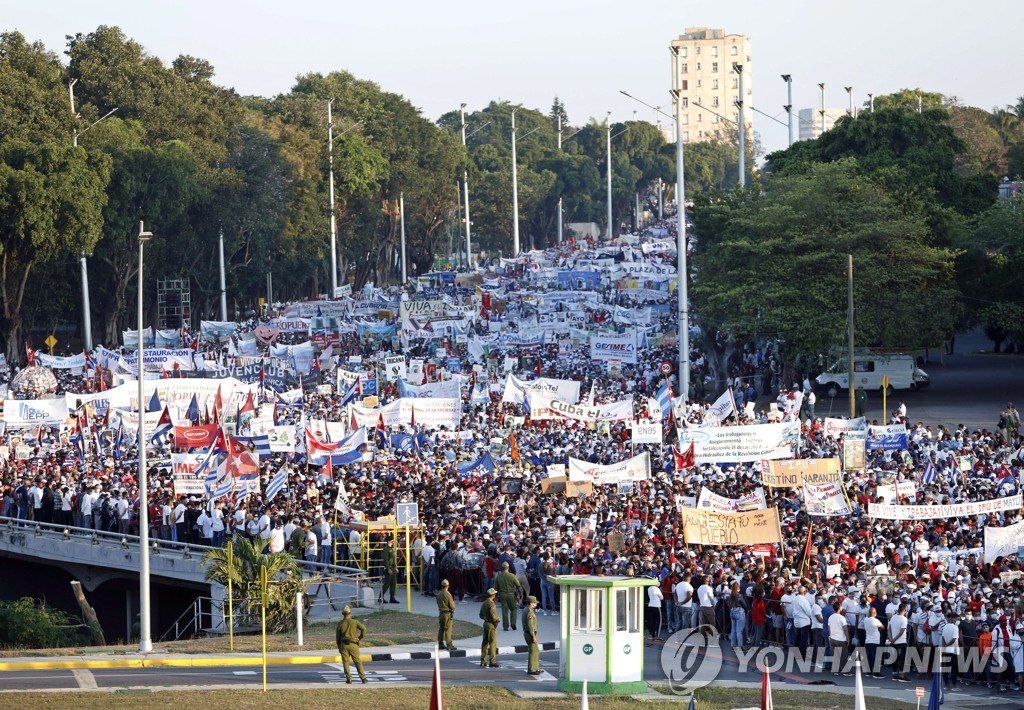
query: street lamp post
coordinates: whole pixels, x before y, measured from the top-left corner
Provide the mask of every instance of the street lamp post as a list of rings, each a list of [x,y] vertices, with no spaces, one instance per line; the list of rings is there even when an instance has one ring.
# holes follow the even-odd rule
[[[848,95],[848,114],[852,119],[854,116],[854,111],[852,95],[852,87],[850,86],[843,87]]]
[[[471,252],[471,228],[469,207],[468,184],[468,168],[464,173],[463,185],[464,195],[465,226],[466,250],[466,264],[468,270],[470,268]],[[461,132],[461,136],[463,145],[465,150],[467,144],[465,113],[466,103],[460,104]]]
[[[517,172],[516,136],[515,113],[514,108],[511,114],[511,142],[512,164],[512,188],[513,210],[513,259],[518,258],[520,245],[519,232],[518,197]]]
[[[150,594],[150,570],[148,512],[148,485],[146,456],[144,372],[144,340],[143,329],[144,307],[144,244],[154,235],[144,229],[144,223],[140,220],[138,235],[139,252],[137,310],[138,348],[137,392],[139,421],[138,432],[138,480],[140,501],[139,522],[140,556],[140,636],[139,651],[145,653],[152,652]]]
[[[83,322],[83,341],[84,349],[91,351],[93,347],[92,336],[91,308],[87,261],[87,256],[84,250],[80,253],[80,265],[82,296]],[[77,126],[73,126],[72,146],[78,148],[78,137],[112,115],[119,108],[115,107],[83,130],[78,132]],[[68,82],[69,97],[72,119],[75,120],[79,117],[75,110],[75,101],[73,89],[78,80],[74,78]]]
[[[745,187],[745,153],[746,143],[745,120],[744,69],[743,65],[737,63],[733,63],[733,69],[739,76],[738,86],[739,94],[739,98],[736,102],[738,112],[739,160],[739,178],[738,183],[741,189]]]
[[[399,204],[400,214],[400,230],[401,252],[401,266],[402,284],[403,288],[407,282],[407,268],[406,245],[404,206],[404,193],[400,192]]]
[[[787,83],[787,105],[784,106],[787,112],[788,140],[788,146],[791,147],[793,143],[793,114],[792,110],[793,106],[792,101],[792,77],[788,74],[783,74],[782,79]]]
[[[825,125],[826,110],[825,109],[825,83],[820,83],[818,84],[820,91],[820,134],[824,134],[826,130]]]
[[[677,210],[677,283],[679,330],[678,370],[680,395],[684,403],[688,402],[690,381],[689,355],[688,282],[687,245],[685,215],[684,147],[682,137],[682,94],[679,81],[680,77],[680,60],[678,48],[672,47],[674,61],[673,68],[673,87],[672,94],[674,98],[676,142],[676,188]]]
[[[329,159],[329,183],[330,217],[329,221],[331,250],[331,292],[330,297],[334,298],[338,283],[337,264],[337,240],[335,206],[334,174],[333,169],[333,129],[332,110],[333,98],[327,100],[327,116]]]
[[[869,109],[872,114],[874,110],[874,96],[872,93],[868,93],[867,95],[869,99]]]
[[[560,247],[563,242],[563,199],[560,193],[558,202],[557,223],[557,243]],[[557,119],[557,148],[560,155],[562,148],[562,134],[561,113],[559,112]]]
[[[609,243],[613,238],[612,191],[611,139],[611,128],[610,119],[611,111],[606,114],[606,160],[607,202],[607,227]]]

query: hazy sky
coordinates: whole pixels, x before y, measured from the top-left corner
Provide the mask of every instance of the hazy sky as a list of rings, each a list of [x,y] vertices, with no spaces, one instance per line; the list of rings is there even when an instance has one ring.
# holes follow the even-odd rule
[[[270,96],[289,91],[296,74],[343,69],[406,97],[432,120],[465,102],[474,111],[499,98],[547,111],[555,94],[564,100],[570,120],[577,125],[612,110],[612,121],[639,118],[654,121],[654,112],[619,94],[622,89],[651,104],[668,107],[670,80],[669,42],[688,26],[708,26],[752,37],[753,107],[785,121],[786,86],[779,76],[787,72],[794,77],[794,110],[819,105],[818,83],[825,82],[828,106],[847,106],[846,86],[852,86],[856,104],[866,101],[866,93],[882,94],[913,86],[959,97],[963,103],[988,109],[1014,102],[1024,91],[1016,55],[1024,26],[1024,1],[955,3],[948,0],[860,0],[854,3],[778,0],[590,2],[399,0],[393,2],[228,0],[75,0],[0,0],[0,29],[16,29],[62,53],[66,35],[91,31],[101,24],[116,25],[167,64],[181,53],[205,58],[217,68],[215,80],[242,93]],[[768,150],[786,146],[786,128],[755,112],[754,126]]]

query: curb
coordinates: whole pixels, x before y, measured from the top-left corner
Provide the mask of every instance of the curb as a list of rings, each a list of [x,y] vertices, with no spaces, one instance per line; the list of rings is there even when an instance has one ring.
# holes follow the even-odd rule
[[[97,659],[43,660],[0,662],[0,671],[154,668],[182,668],[260,666],[264,663],[261,655],[213,656],[183,656]],[[448,651],[426,651],[362,654],[359,659],[364,662],[382,662],[408,660],[424,660],[437,658],[469,658],[482,656],[479,647],[464,650]],[[267,665],[318,665],[342,662],[338,654],[331,655],[267,656]],[[528,653],[530,646],[524,645],[498,647],[499,656]],[[546,642],[539,644],[542,651],[559,650],[560,642]]]

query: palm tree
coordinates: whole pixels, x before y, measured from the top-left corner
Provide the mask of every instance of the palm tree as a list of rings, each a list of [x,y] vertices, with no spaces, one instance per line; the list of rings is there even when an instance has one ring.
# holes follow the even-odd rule
[[[296,594],[305,590],[301,569],[295,558],[286,552],[261,554],[265,544],[260,540],[252,541],[237,533],[232,540],[232,565],[228,564],[227,548],[211,549],[204,557],[202,563],[205,569],[204,576],[206,581],[220,583],[226,587],[230,577],[232,588],[232,600],[235,617],[243,625],[259,624],[261,615],[261,569],[265,568],[268,581],[267,604],[267,632],[281,632],[295,628],[295,612]]]

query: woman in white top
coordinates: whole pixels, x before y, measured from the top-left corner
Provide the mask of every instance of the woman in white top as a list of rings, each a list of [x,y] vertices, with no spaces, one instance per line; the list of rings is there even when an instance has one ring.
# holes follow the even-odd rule
[[[882,678],[880,671],[880,659],[878,655],[878,649],[881,643],[881,633],[884,625],[877,617],[877,610],[873,607],[869,607],[867,615],[863,622],[865,637],[865,647],[867,655],[868,671],[864,674],[869,677]]]
[[[648,599],[648,604],[646,610],[646,618],[648,630],[651,639],[659,639],[660,635],[662,619],[662,614],[663,594],[658,583],[647,587]]]

